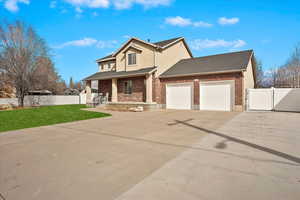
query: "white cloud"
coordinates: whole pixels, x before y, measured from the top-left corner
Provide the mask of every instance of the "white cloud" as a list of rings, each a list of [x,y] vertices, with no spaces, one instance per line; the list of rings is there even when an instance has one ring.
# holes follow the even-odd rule
[[[128,9],[132,7],[135,4],[143,6],[144,8],[148,8],[160,6],[166,6],[170,4],[173,0],[62,0],[65,2],[69,4],[70,4],[76,8],[107,8],[111,5],[116,9]],[[4,7],[8,10],[12,12],[16,12],[19,10],[18,3],[29,4],[31,0],[0,0],[4,2]],[[57,6],[57,0],[52,0],[50,3],[50,8],[56,8]]]
[[[114,5],[116,9],[127,9],[133,6],[133,4],[137,4],[141,5],[145,8],[155,7],[160,6],[166,6],[170,4],[172,0],[111,0]]]
[[[165,19],[165,22],[168,24],[175,26],[179,26],[183,27],[184,26],[188,26],[192,24],[191,20],[187,18],[179,17],[181,16],[177,16],[175,17],[169,17]]]
[[[109,7],[109,2],[110,4],[109,0],[63,0],[66,2],[76,7],[76,8],[81,7],[98,8],[105,8]]]
[[[231,41],[227,41],[222,39],[213,40],[205,39],[203,40],[201,39],[197,39],[191,42],[191,48],[195,49],[196,50],[201,50],[209,48],[221,48],[219,47],[227,48],[236,49],[242,47],[246,45],[246,42],[244,41],[239,39]]]
[[[201,21],[197,21],[199,22],[195,22],[194,21],[193,26],[198,27],[212,27],[213,25],[209,23]]]
[[[56,8],[57,4],[57,1],[51,1],[50,4],[50,8]]]
[[[130,8],[135,4],[141,5],[145,8],[147,8],[159,6],[165,6],[170,4],[172,0],[63,0],[66,2],[76,7],[80,7],[97,8],[107,8],[111,5],[112,5],[117,9],[121,10],[122,9],[126,9]]]
[[[116,46],[117,42],[117,41],[114,40],[106,41],[97,40],[93,38],[89,38],[88,37],[78,40],[69,41],[59,45],[55,46],[54,47],[54,48],[59,49],[66,47],[74,46],[77,47],[87,47],[94,46],[98,48],[114,48]]]
[[[75,11],[80,14],[81,13],[84,11],[79,7],[77,7],[76,6]]]
[[[224,25],[231,25],[235,24],[239,22],[239,18],[236,17],[232,18],[220,17],[218,21],[219,24]]]
[[[132,36],[128,35],[123,35],[122,37],[126,39],[132,38]]]
[[[75,46],[82,47],[95,45],[97,42],[97,40],[92,38],[84,38],[80,40],[75,40],[67,42],[64,43],[55,47],[56,48],[62,48],[70,46]]]
[[[192,20],[188,18],[184,18],[180,16],[175,16],[177,17],[169,17],[165,19],[165,23],[175,26],[183,27],[187,26],[202,27],[210,27],[213,25],[206,22],[201,21],[197,21],[193,22]]]
[[[27,5],[30,4],[30,0],[6,0],[4,3],[4,7],[8,10],[12,12],[18,12],[19,10],[18,4],[20,3],[27,4]]]
[[[98,15],[98,13],[97,12],[93,12],[92,15],[92,16],[97,17]]]
[[[114,48],[116,47],[118,42],[115,40],[111,40],[109,41],[98,41],[96,45],[97,48],[103,48],[101,49],[106,48]]]

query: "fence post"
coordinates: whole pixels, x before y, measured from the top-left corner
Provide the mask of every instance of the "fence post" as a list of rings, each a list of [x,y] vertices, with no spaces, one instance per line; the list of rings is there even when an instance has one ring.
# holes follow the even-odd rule
[[[246,88],[245,102],[246,111],[249,111],[249,88]]]
[[[275,88],[273,87],[271,87],[272,95],[272,111],[275,111],[274,96]]]

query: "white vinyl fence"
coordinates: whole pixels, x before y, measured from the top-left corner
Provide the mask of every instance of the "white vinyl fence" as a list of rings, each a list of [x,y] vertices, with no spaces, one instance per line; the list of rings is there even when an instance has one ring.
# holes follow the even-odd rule
[[[247,89],[247,96],[246,100],[247,104],[247,110],[255,110],[272,111],[270,110],[277,111],[281,111],[300,112],[300,88],[269,88],[267,89]]]
[[[86,94],[82,94],[78,95],[43,95],[25,96],[24,102],[25,106],[31,106],[35,104],[38,104],[42,106],[53,105],[59,105],[78,104],[86,104]],[[18,99],[16,98],[0,98],[0,105],[5,104],[10,104],[16,106],[18,106]],[[99,94],[95,93],[92,93],[92,98],[96,97]]]
[[[81,104],[86,104],[86,94],[80,94],[80,100]],[[98,93],[92,93],[92,99],[94,99],[97,95],[98,97]]]

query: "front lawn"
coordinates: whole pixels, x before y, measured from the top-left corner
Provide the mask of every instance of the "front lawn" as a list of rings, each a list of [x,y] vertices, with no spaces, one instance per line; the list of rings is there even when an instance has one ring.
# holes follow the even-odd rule
[[[63,105],[59,106],[49,106],[37,108],[24,109],[18,110],[4,111],[0,111],[0,132],[19,129],[49,125],[88,119],[105,117],[110,116],[110,114],[80,110],[82,108],[86,108],[86,105]]]

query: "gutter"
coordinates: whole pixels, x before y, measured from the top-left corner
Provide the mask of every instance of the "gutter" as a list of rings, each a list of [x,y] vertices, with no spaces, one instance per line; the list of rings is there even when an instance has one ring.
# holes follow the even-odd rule
[[[148,72],[140,73],[125,75],[120,75],[112,76],[105,78],[98,78],[92,79],[86,78],[88,79],[83,79],[83,81],[92,80],[106,80],[116,78],[120,78],[135,77],[145,75],[150,74],[157,70],[157,68],[154,68],[154,69]]]
[[[96,62],[101,62],[105,61],[114,60],[117,58],[115,57],[111,57],[113,58],[100,59],[96,60]]]
[[[222,71],[210,72],[198,73],[182,74],[171,75],[163,76],[159,76],[159,78],[168,78],[179,77],[190,76],[203,75],[218,74],[222,73],[223,74],[227,73],[240,72],[247,71],[244,69],[240,69],[242,70],[230,70]]]

